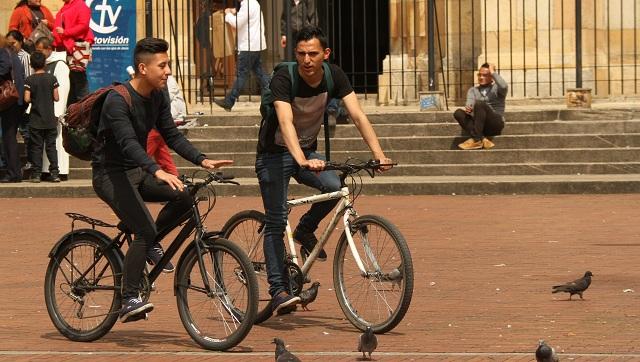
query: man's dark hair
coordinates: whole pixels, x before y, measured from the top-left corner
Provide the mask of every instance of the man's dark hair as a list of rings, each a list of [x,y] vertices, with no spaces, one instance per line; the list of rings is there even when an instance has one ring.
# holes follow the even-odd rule
[[[314,38],[318,39],[323,49],[327,49],[328,45],[327,39],[324,33],[319,27],[311,26],[306,26],[298,32],[296,39],[296,44],[302,41],[308,41]]]
[[[45,66],[46,60],[46,56],[41,52],[39,51],[35,51],[31,54],[30,59],[30,63],[31,67],[35,70],[43,69]]]
[[[36,48],[39,44],[40,45],[45,49],[52,49],[52,43],[50,39],[44,36],[39,38],[35,41],[34,45]]]
[[[489,63],[485,63],[487,62],[483,63],[480,67],[481,68],[485,68],[489,69],[490,67]]]
[[[147,37],[138,41],[135,46],[133,60],[135,73],[138,75],[139,71],[138,67],[140,63],[144,63],[143,58],[149,55],[168,52],[169,45],[165,40],[151,37]]]
[[[7,33],[6,37],[10,37],[9,36],[13,38],[18,42],[21,44],[24,42],[24,36],[17,30],[11,30]]]

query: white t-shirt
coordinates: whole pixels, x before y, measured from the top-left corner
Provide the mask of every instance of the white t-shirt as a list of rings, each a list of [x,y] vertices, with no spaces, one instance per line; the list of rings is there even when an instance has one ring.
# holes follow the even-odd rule
[[[228,12],[225,16],[225,21],[233,27],[237,29],[238,47],[238,51],[260,51],[267,48],[266,39],[264,33],[265,28],[264,24],[264,20],[260,5],[257,0],[242,0],[240,8],[236,15]]]

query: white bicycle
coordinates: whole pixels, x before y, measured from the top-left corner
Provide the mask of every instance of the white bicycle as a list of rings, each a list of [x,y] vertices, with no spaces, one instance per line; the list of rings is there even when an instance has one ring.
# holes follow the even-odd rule
[[[371,160],[366,162],[350,160],[344,163],[327,162],[325,170],[339,170],[342,187],[339,191],[290,200],[287,202],[289,209],[300,206],[329,200],[340,199],[332,219],[321,233],[317,244],[308,256],[300,248],[300,254],[296,253],[290,225],[286,226],[286,263],[288,267],[291,293],[296,296],[301,292],[304,284],[310,282],[309,273],[320,251],[325,245],[338,224],[345,227],[336,247],[333,265],[333,277],[334,287],[339,304],[348,320],[357,328],[363,331],[369,326],[377,333],[387,333],[400,323],[409,308],[413,291],[413,267],[410,252],[405,239],[396,226],[381,216],[373,215],[358,216],[354,206],[362,188],[362,180],[357,174],[364,169],[372,178],[381,166],[379,162]],[[222,231],[224,238],[232,240],[246,251],[253,264],[259,283],[259,303],[256,324],[263,322],[271,316],[271,298],[269,294],[263,247],[263,231],[265,215],[258,210],[245,210],[234,215],[225,224]],[[345,182],[348,178],[352,181],[349,188]]]

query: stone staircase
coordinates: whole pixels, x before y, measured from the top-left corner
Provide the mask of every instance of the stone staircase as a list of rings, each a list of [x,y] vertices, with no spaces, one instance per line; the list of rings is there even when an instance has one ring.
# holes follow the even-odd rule
[[[365,194],[543,194],[550,193],[631,193],[640,191],[640,109],[610,109],[576,110],[558,109],[509,111],[506,115],[507,123],[503,135],[495,138],[496,147],[491,150],[461,151],[455,146],[465,139],[450,112],[375,114],[369,115],[387,155],[399,163],[393,170],[374,179],[364,176]],[[223,115],[201,117],[199,121],[202,126],[185,130],[187,137],[212,159],[235,159],[235,166],[224,169],[238,178],[242,186],[222,185],[215,188],[220,195],[260,195],[253,169],[257,133],[260,117],[227,113]],[[72,158],[70,181],[57,184],[46,183],[34,184],[27,183],[0,185],[0,197],[25,197],[94,196],[90,181],[91,170],[88,162]],[[349,157],[368,159],[371,155],[354,125],[337,125],[332,144],[332,160],[342,161]],[[188,162],[175,157],[180,172],[190,174],[199,169]],[[300,195],[311,191],[293,182],[292,193]]]

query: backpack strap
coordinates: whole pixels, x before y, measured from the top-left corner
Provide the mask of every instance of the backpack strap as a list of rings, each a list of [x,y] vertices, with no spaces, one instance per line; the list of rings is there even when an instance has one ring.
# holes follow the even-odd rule
[[[330,161],[330,137],[328,117],[329,117],[326,107],[330,101],[333,97],[334,84],[329,63],[323,62],[324,77],[327,88],[328,95],[327,96],[327,103],[325,106],[324,117],[324,125],[325,147],[325,155],[326,161]]]
[[[116,92],[123,97],[129,108],[132,108],[132,103],[131,96],[127,88],[122,84],[116,84],[118,85],[114,85],[112,89]]]
[[[293,104],[293,102],[297,94],[299,79],[299,74],[297,70],[297,62],[287,62],[287,66],[289,73],[291,81],[291,91],[290,100]]]

